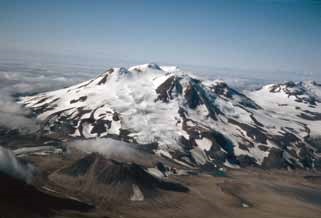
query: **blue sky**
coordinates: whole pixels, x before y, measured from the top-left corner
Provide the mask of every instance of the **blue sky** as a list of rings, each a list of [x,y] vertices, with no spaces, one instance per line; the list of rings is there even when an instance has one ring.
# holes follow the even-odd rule
[[[196,65],[214,67],[222,67],[260,70],[310,72],[321,75],[321,1],[287,0],[218,1],[212,0],[117,0],[91,1],[59,0],[51,1],[47,0],[31,1],[0,0],[0,53],[5,54],[12,52],[17,52],[23,54],[53,54],[105,59],[124,60],[143,63],[148,62],[154,62],[179,65]]]

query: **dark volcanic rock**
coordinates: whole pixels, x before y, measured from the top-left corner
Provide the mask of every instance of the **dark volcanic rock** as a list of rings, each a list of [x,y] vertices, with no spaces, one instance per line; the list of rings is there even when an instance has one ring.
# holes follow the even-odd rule
[[[182,87],[179,82],[180,78],[175,76],[172,76],[169,78],[156,89],[156,94],[157,92],[158,96],[157,100],[160,100],[164,102],[168,102],[173,99],[173,91],[175,91],[175,94],[181,94],[182,90]]]
[[[272,168],[284,168],[286,165],[286,163],[283,158],[283,151],[279,149],[273,148],[271,148],[270,151],[269,156],[264,158],[262,165],[263,168],[271,169]]]
[[[22,181],[16,179],[5,174],[0,172],[0,209],[1,217],[10,218],[14,218],[18,217],[25,218],[36,218],[49,217],[62,210],[72,210],[84,212],[88,211],[94,207],[83,202],[78,201],[67,198],[50,195],[39,190],[33,186],[26,184]]]
[[[240,155],[236,157],[236,158],[239,163],[240,167],[256,166],[258,166],[258,164],[257,164],[255,159],[251,157],[244,155]]]
[[[104,158],[104,157],[96,153],[92,153],[77,161],[70,166],[59,171],[59,175],[66,175],[71,177],[76,185],[78,179],[84,181],[80,183],[89,189],[95,189],[95,185],[106,186],[107,189],[119,190],[128,200],[132,192],[132,187],[137,186],[142,192],[145,198],[152,197],[161,190],[180,192],[189,192],[188,188],[178,183],[165,180],[154,176],[148,173],[144,167],[133,163],[126,163]],[[79,187],[73,187],[77,189]]]
[[[78,102],[82,102],[86,101],[87,97],[88,96],[81,96],[83,97],[79,97],[78,99],[71,100],[70,103],[72,104]]]
[[[202,104],[202,102],[198,95],[197,91],[195,90],[191,84],[189,84],[186,89],[184,95],[185,98],[189,107],[192,109],[195,109],[198,105]]]
[[[302,114],[301,112],[300,116],[299,114],[298,117],[308,120],[313,121],[320,121],[321,119],[321,113],[313,112],[306,110],[304,110]]]
[[[113,73],[114,70],[112,68],[108,70],[104,73],[106,74],[98,83],[98,85],[101,85],[106,83],[108,76],[112,73]]]

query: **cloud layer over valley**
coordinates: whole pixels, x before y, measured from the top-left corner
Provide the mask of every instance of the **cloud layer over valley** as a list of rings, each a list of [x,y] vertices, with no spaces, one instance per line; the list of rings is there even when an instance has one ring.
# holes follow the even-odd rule
[[[16,158],[12,151],[11,151],[0,146],[0,172],[2,172],[10,176],[23,180],[28,183],[30,183],[32,178],[33,173],[35,172],[35,168],[30,164],[23,164],[18,160]]]

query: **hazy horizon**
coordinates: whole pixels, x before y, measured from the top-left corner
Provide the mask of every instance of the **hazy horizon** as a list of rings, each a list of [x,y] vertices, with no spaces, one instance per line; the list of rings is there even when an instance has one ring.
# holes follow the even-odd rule
[[[61,56],[61,60],[69,58],[89,66],[96,65],[119,65],[123,66],[141,63],[156,62],[162,64],[201,67],[209,72],[213,69],[228,69],[252,72],[267,72],[276,74],[297,73],[319,81],[321,76],[321,43],[321,1],[315,1],[277,0],[265,1],[260,0],[244,1],[218,1],[201,0],[196,4],[191,1],[90,1],[9,1],[1,0],[0,27],[3,33],[0,42],[1,60],[9,60],[21,56],[20,60],[26,60],[31,58],[49,59],[54,56]]]

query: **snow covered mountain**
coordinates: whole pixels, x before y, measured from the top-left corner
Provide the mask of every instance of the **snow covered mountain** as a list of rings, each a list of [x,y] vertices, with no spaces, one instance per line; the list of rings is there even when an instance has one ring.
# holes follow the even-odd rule
[[[20,102],[26,107],[32,109],[38,119],[43,122],[43,134],[59,133],[67,136],[83,138],[108,137],[140,144],[150,144],[154,152],[188,166],[223,166],[235,167],[244,166],[261,166],[265,168],[293,167],[306,168],[321,168],[321,161],[320,148],[310,142],[311,136],[321,135],[321,86],[314,82],[288,83],[266,86],[259,90],[243,94],[231,88],[223,81],[205,81],[192,77],[175,67],[164,67],[153,64],[146,64],[128,68],[113,68],[108,70],[94,79],[60,90],[43,93],[33,96],[23,97]]]
[[[280,84],[273,84],[265,86],[259,90],[247,94],[249,96],[268,111],[276,113],[280,115],[280,117],[286,117],[292,120],[306,124],[312,136],[321,134],[321,111],[320,107],[321,99],[321,85],[313,81],[307,81],[303,82],[288,82]],[[277,110],[276,108],[281,108]]]

